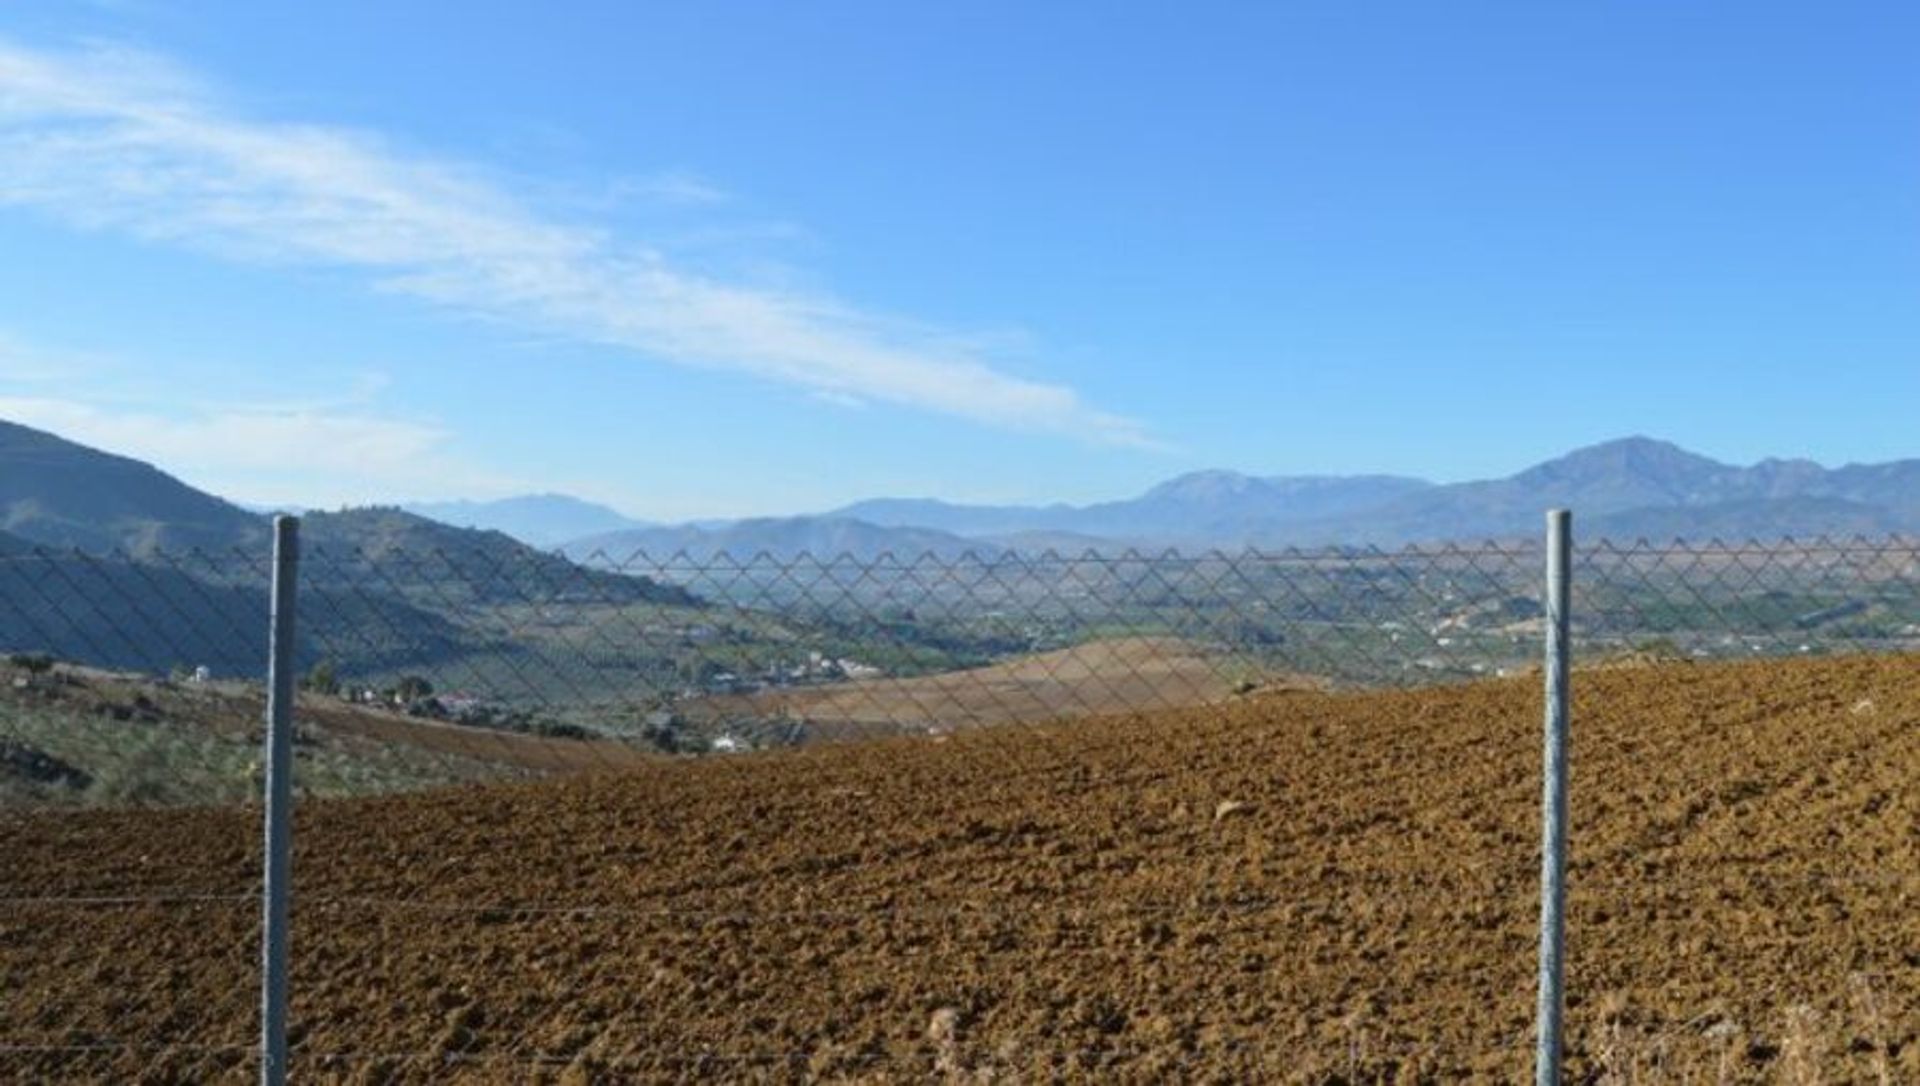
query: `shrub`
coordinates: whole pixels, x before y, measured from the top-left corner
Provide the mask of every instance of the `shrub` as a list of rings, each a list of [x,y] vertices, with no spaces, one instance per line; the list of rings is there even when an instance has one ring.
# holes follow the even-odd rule
[[[403,703],[411,703],[433,696],[435,691],[432,683],[423,677],[416,675],[406,675],[401,678],[395,688],[396,697]]]
[[[7,659],[10,665],[33,674],[43,674],[51,670],[56,662],[52,655],[44,653],[12,653]]]
[[[331,695],[337,694],[340,688],[335,666],[331,660],[323,659],[315,663],[300,685],[309,692]]]

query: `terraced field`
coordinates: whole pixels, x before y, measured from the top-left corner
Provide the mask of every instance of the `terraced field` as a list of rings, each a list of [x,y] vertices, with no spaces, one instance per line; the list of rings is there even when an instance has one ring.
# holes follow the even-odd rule
[[[381,798],[308,801],[298,815],[295,925],[295,1075],[304,1081],[1509,1082],[1528,1076],[1535,930],[1539,702],[1536,679],[1381,694],[1290,692],[1182,712],[720,759],[651,762],[617,772]],[[1920,659],[1889,657],[1761,664],[1625,666],[1576,676],[1569,1041],[1579,1081],[1914,1081],[1920,1065]],[[247,1078],[252,1070],[258,812],[206,810],[8,814],[0,837],[0,1079],[175,1082]]]

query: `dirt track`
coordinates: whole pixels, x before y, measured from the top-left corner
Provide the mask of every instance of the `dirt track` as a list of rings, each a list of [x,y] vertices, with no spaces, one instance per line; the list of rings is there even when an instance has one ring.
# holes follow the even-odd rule
[[[1538,791],[1538,688],[1518,681],[1418,693],[1280,695],[1219,709],[1055,730],[985,729],[948,738],[671,765],[608,776],[378,800],[312,802],[302,809],[296,870],[296,1075],[303,1080],[1356,1081],[1516,1081],[1528,1075]],[[1576,1074],[1630,1081],[1787,1081],[1816,1066],[1832,1081],[1920,1080],[1920,660],[1901,659],[1600,671],[1577,679],[1570,1041]],[[250,1076],[256,900],[189,900],[248,893],[256,876],[252,811],[50,815],[0,822],[0,1074],[6,1080],[199,1081]],[[37,905],[19,898],[111,898]]]

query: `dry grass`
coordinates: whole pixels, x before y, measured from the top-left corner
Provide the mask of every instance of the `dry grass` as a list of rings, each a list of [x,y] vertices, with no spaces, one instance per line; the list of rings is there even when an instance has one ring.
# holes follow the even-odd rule
[[[1596,1086],[1719,1086],[1763,1082],[1795,1086],[1824,1086],[1831,1083],[1877,1083],[1884,1086],[1910,1078],[1895,1073],[1894,1053],[1901,1050],[1891,1036],[1872,977],[1860,973],[1849,979],[1849,1009],[1845,1014],[1824,1013],[1806,1003],[1789,1004],[1752,1025],[1742,1024],[1717,1007],[1678,1027],[1654,1032],[1640,1028],[1625,998],[1616,994],[1604,1000],[1597,1025],[1586,1046],[1596,1053]]]

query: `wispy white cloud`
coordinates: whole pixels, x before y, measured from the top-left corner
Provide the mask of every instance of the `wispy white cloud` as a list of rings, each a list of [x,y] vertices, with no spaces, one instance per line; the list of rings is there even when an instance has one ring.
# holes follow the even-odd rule
[[[50,395],[9,394],[0,390],[0,418],[56,433],[68,439],[157,464],[195,484],[239,501],[295,501],[315,505],[358,504],[373,498],[510,492],[525,482],[474,470],[447,453],[452,434],[436,425],[320,406],[275,408],[267,405],[217,404],[129,406],[112,401],[87,401]]]
[[[856,396],[834,391],[821,390],[810,393],[810,398],[816,402],[843,409],[852,410],[864,409],[867,405],[866,401]]]
[[[61,398],[0,395],[0,417],[56,432],[72,440],[100,445],[112,451],[189,470],[214,465],[259,469],[301,464],[316,470],[367,472],[390,468],[435,452],[448,435],[432,426],[313,410],[273,410],[257,406],[213,405],[178,413],[134,410]]]
[[[826,395],[926,409],[998,426],[1121,445],[1151,444],[1141,424],[1090,406],[1070,387],[1015,376],[961,339],[882,320],[831,298],[765,287],[732,284],[677,266],[656,248],[544,215],[468,167],[399,150],[373,135],[348,129],[245,120],[184,71],[150,55],[109,46],[56,54],[0,41],[0,204],[39,208],[80,226],[206,249],[243,259],[324,264],[365,270],[381,287],[463,310],[684,365],[743,371]],[[688,176],[679,187],[681,197],[721,195]]]
[[[478,469],[456,451],[456,435],[435,420],[395,416],[380,403],[390,381],[384,373],[364,367],[323,375],[333,393],[261,400],[207,395],[207,382],[155,381],[148,368],[112,354],[47,345],[0,328],[0,419],[42,429],[81,443],[153,463],[204,488],[241,501],[292,501],[309,505],[337,505],[435,495],[504,494],[527,487],[527,480]]]

